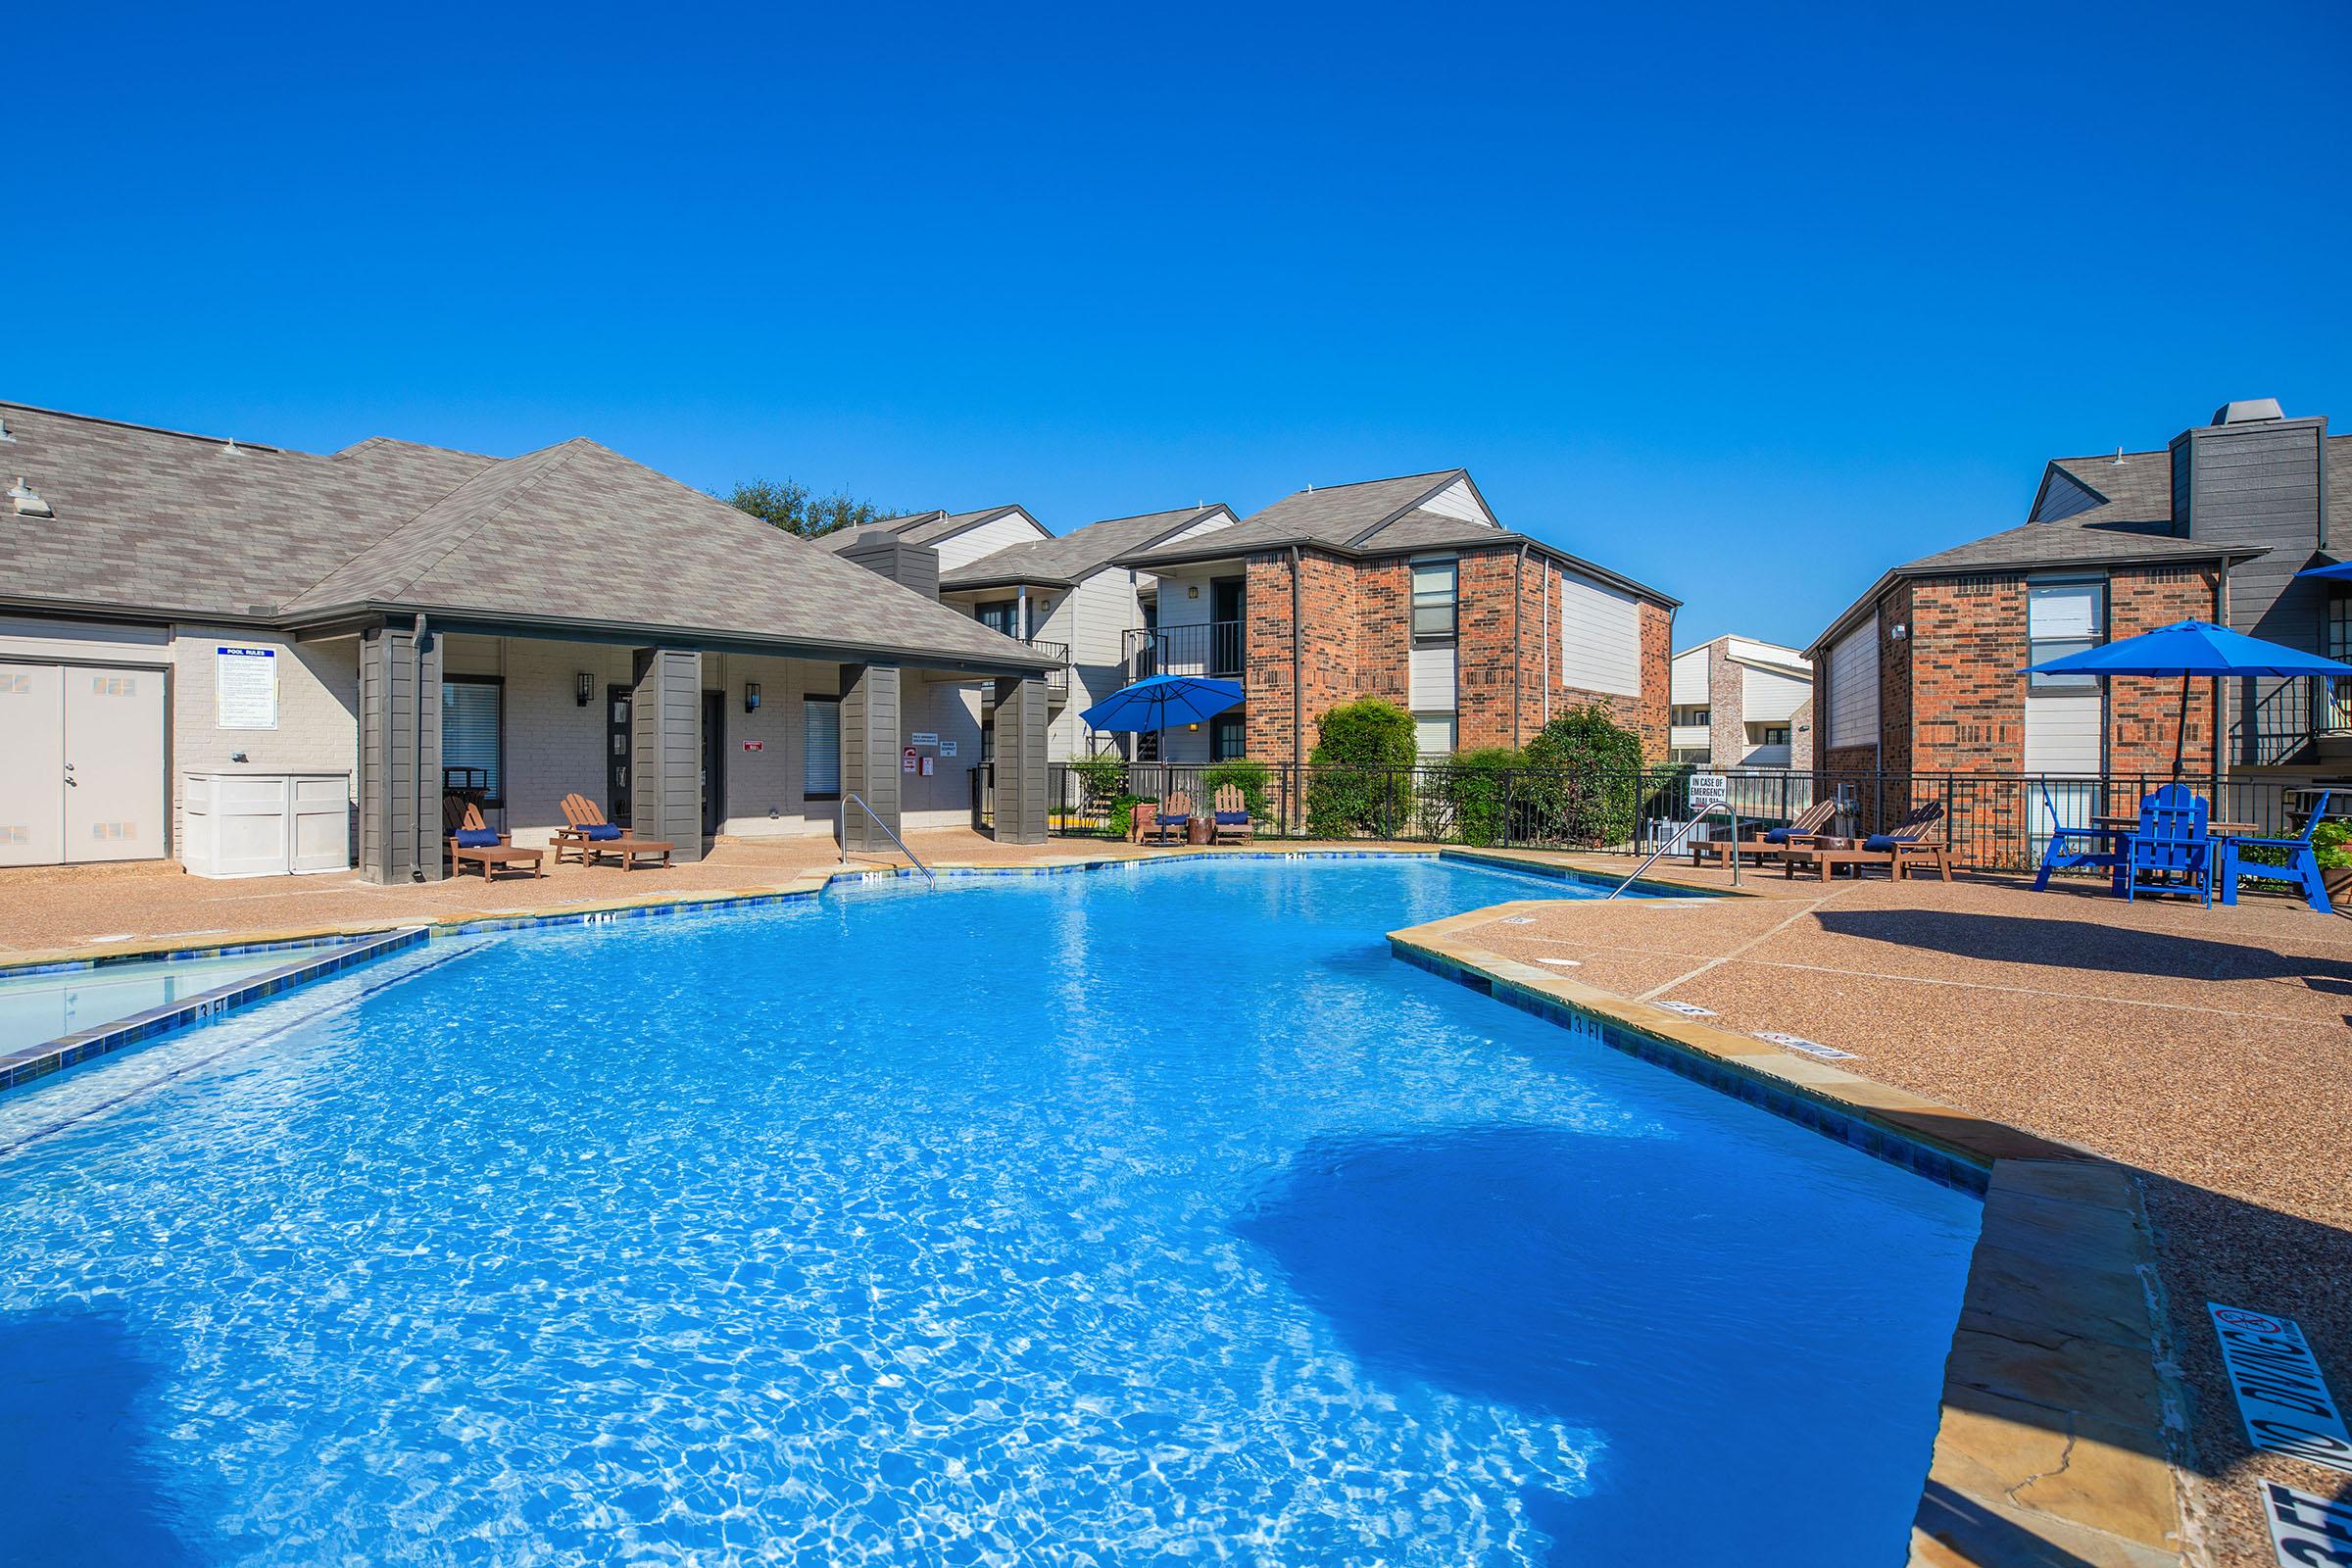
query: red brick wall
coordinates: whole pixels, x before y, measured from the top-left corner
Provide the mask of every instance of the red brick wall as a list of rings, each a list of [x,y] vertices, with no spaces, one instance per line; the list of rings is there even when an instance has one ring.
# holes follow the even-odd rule
[[[1911,584],[1917,734],[1913,761],[1921,771],[2016,771],[2023,767],[2026,677],[2018,673],[2028,660],[2025,579],[2012,572]]]
[[[1544,576],[1557,568],[1531,555],[1522,574],[1516,548],[1458,552],[1456,743],[1462,749],[1526,744],[1544,722],[1545,683],[1550,681],[1550,711],[1597,703],[1642,736],[1645,759],[1661,761],[1666,755],[1672,629],[1672,612],[1646,602],[1641,607],[1642,692],[1639,696],[1588,693],[1558,684],[1556,629],[1546,623],[1559,612],[1556,586],[1547,596]],[[1410,565],[1405,557],[1356,562],[1309,551],[1303,553],[1303,751],[1312,753],[1315,717],[1332,706],[1370,695],[1410,707]],[[1292,758],[1291,558],[1286,554],[1252,557],[1248,564],[1247,725],[1250,757],[1279,761]]]
[[[2178,677],[2113,677],[2108,682],[2107,721],[2108,769],[2116,773],[2171,773],[2177,733],[2182,737],[2182,768],[2190,774],[2210,774],[2216,771],[2213,681],[2190,681],[2186,724],[2181,725],[2181,683]],[[2110,573],[2110,640],[2121,640],[2184,618],[2221,620],[2220,581],[2217,567],[2118,567]]]

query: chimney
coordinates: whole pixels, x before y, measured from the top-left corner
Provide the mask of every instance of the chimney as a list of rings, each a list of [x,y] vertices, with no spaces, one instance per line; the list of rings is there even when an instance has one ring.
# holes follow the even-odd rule
[[[2327,420],[2323,417],[2286,417],[2275,398],[2229,401],[2216,410],[2211,424],[2184,430],[2170,443],[2173,532],[2196,540],[2269,552],[2230,569],[2230,617],[2233,628],[2300,648],[2318,650],[2323,595],[2293,577],[2318,553],[2331,548],[2327,529]]]
[[[939,598],[939,555],[934,548],[906,542],[898,534],[882,529],[868,529],[858,533],[838,552],[842,559],[910,589],[934,601]]]

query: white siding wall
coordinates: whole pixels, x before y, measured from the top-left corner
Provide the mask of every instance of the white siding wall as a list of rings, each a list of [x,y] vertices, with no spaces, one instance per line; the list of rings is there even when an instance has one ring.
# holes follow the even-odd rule
[[[1456,479],[1443,491],[1422,503],[1420,509],[1443,515],[1497,526],[1496,520],[1480,503],[1466,480]]]
[[[1561,613],[1560,640],[1562,682],[1572,688],[1609,694],[1640,695],[1641,644],[1638,601],[1630,595],[1573,573],[1560,573]]]
[[[1416,713],[1453,712],[1457,707],[1456,684],[1457,650],[1455,644],[1446,644],[1414,647],[1410,652],[1410,679],[1409,708]]]
[[[1789,720],[1812,695],[1812,684],[1776,671],[1742,664],[1742,719],[1750,723],[1781,723]]]
[[[2095,692],[2040,693],[2028,697],[2025,719],[2024,767],[2029,772],[2073,775],[2095,775],[2102,770],[2102,698]]]
[[[1670,704],[1676,707],[1706,707],[1709,701],[1709,663],[1711,645],[1703,645],[1675,656],[1671,664]]]
[[[1829,747],[1875,745],[1879,744],[1879,668],[1877,620],[1874,613],[1833,645],[1828,659]]]
[[[1085,727],[1079,715],[1086,708],[1116,691],[1124,682],[1125,632],[1143,625],[1140,602],[1129,570],[1116,566],[1103,568],[1086,577],[1057,603],[1043,636],[1070,645],[1072,665],[1069,702],[1055,713],[1049,730],[1050,759],[1058,761],[1085,754]]]
[[[944,573],[1010,546],[1034,541],[1049,536],[1023,514],[1015,513],[954,536],[937,544],[940,569]]]

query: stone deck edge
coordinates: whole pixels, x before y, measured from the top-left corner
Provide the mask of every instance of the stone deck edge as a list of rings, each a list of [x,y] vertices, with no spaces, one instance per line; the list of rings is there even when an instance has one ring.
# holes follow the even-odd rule
[[[1705,1023],[1674,1016],[1471,945],[1463,935],[1515,906],[1509,903],[1389,934],[1395,955],[1549,1020],[1598,1030],[1606,1043],[1773,1109],[1876,1155],[1942,1180],[1938,1169],[1900,1157],[1905,1146],[1928,1151],[1976,1176],[1952,1183],[1983,1195],[1984,1211],[1944,1374],[1938,1428],[1910,1539],[1913,1568],[2024,1568],[2065,1562],[2088,1568],[2176,1568],[2182,1560],[2180,1487],[2170,1457],[2181,1397],[2159,1349],[2153,1244],[2131,1172],[2094,1154]]]

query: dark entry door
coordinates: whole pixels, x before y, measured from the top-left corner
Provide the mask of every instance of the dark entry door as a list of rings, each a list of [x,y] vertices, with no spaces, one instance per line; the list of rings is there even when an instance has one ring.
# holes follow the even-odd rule
[[[1244,607],[1246,578],[1219,578],[1212,581],[1212,621],[1210,633],[1209,674],[1222,676],[1238,674],[1242,670]]]
[[[702,783],[703,808],[703,833],[715,837],[724,818],[725,771],[725,692],[706,691],[703,696]]]
[[[608,731],[607,752],[608,774],[606,809],[609,821],[616,825],[629,825],[631,821],[630,789],[631,687],[615,683],[607,687]]]

